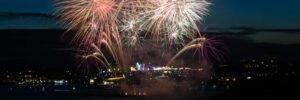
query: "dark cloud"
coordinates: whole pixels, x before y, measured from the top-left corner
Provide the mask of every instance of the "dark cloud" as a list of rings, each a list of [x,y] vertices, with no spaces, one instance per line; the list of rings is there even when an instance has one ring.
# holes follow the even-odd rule
[[[288,34],[300,34],[300,28],[298,29],[271,29],[261,28],[245,27],[232,27],[228,28],[208,28],[208,32],[205,33],[208,33],[213,34],[230,35],[247,35],[256,34],[260,32],[278,32]]]
[[[5,12],[7,13],[2,12],[1,14],[0,12],[0,20],[11,20],[20,18],[25,17],[33,17],[38,18],[36,17],[41,18],[54,19],[56,18],[52,15],[41,13],[15,13]]]
[[[280,32],[294,34],[300,34],[300,29],[257,29],[257,31],[266,32]]]
[[[295,34],[299,34],[300,33],[300,29],[273,29],[259,28],[244,27],[232,27],[228,29],[240,30],[247,31],[255,33],[260,32],[279,32],[286,33]]]

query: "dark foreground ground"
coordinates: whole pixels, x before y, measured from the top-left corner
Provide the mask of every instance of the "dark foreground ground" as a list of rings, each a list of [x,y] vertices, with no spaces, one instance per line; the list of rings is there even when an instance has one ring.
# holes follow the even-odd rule
[[[117,89],[95,89],[85,90],[81,88],[81,90],[76,92],[66,89],[62,88],[58,89],[53,87],[46,87],[46,89],[30,87],[23,87],[19,88],[11,86],[1,86],[0,100],[104,100],[116,100],[114,99],[123,100],[139,100],[143,99],[150,100],[168,100],[172,99],[189,100],[222,100],[254,100],[265,99],[269,100],[273,99],[294,100],[300,100],[300,91],[298,79],[292,80],[286,80],[282,79],[280,80],[264,80],[248,81],[242,82],[234,87],[227,89],[215,89],[209,88],[202,90],[185,91],[185,93],[181,91],[176,91],[172,94],[152,95],[141,96],[125,95]],[[13,90],[9,90],[13,87]]]

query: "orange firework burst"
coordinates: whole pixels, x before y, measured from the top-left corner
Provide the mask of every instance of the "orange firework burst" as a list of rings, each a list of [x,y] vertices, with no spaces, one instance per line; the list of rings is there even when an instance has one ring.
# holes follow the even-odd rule
[[[65,1],[60,1],[56,3],[57,8],[57,14],[65,25],[68,30],[73,30],[71,29],[77,30],[77,31],[74,38],[75,41],[81,40],[85,44],[89,44],[97,41],[104,38],[105,37],[110,37],[110,35],[116,32],[117,32],[117,24],[118,20],[117,17],[119,9],[117,2],[113,0],[63,0]]]

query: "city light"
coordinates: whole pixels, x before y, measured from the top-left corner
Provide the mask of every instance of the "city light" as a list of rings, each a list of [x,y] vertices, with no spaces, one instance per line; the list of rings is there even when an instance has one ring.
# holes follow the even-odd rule
[[[249,76],[247,76],[246,79],[250,80],[252,78]]]

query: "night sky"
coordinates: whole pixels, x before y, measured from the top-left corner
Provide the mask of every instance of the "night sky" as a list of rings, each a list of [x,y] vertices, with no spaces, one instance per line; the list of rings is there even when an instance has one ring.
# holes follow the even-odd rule
[[[299,54],[300,34],[300,0],[211,0],[212,4],[210,14],[203,22],[202,27],[202,31],[209,35],[216,35],[224,38],[224,44],[228,46],[229,52],[229,59],[240,58],[234,55],[245,56],[249,56],[255,54],[261,55],[270,54],[279,55],[288,58],[298,59]],[[38,62],[42,64],[49,63],[56,65],[64,65],[64,61],[69,58],[69,54],[62,50],[69,47],[68,42],[61,38],[63,31],[44,31],[39,33],[35,32],[12,32],[12,30],[21,29],[43,29],[58,30],[63,29],[61,25],[57,24],[57,20],[53,16],[54,10],[52,0],[0,0],[0,29],[6,31],[1,31],[1,50],[0,63],[5,64],[17,63],[24,64],[30,64]]]
[[[211,0],[212,4],[210,14],[203,23],[202,30],[207,31],[211,28],[222,28],[224,31],[224,28],[239,27],[259,28],[268,29],[299,29],[300,27],[299,22],[300,24],[300,1],[298,0],[233,0]],[[0,0],[0,29],[53,29],[62,28],[57,23],[52,17],[54,10],[53,4],[52,0]],[[258,32],[255,34],[248,34],[247,36],[255,40],[255,42],[267,42],[289,44],[300,43],[300,34],[290,34],[288,35],[284,32]]]

